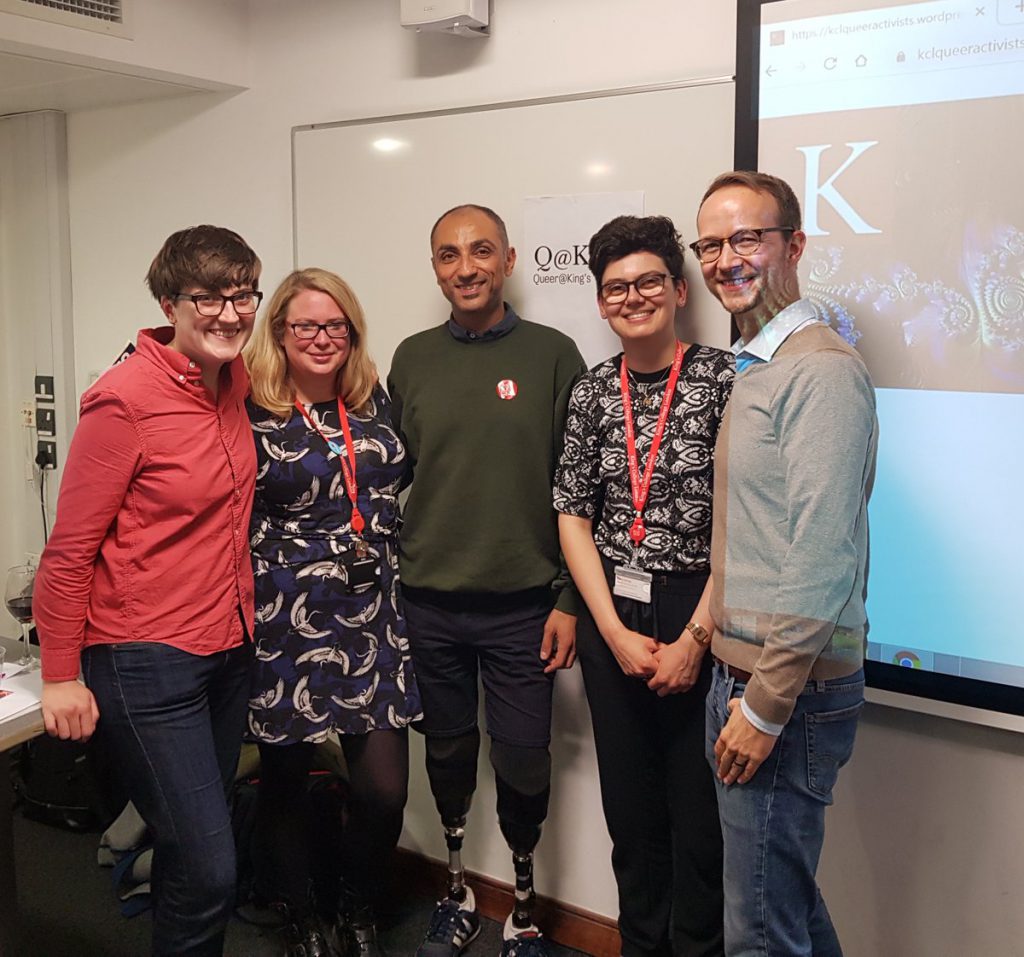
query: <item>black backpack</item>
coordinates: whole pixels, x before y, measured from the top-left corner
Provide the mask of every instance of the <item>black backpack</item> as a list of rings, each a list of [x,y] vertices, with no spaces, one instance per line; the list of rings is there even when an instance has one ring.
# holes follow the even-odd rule
[[[43,736],[22,744],[16,766],[15,787],[26,817],[42,823],[78,832],[102,829],[108,817],[92,767],[89,745]]]

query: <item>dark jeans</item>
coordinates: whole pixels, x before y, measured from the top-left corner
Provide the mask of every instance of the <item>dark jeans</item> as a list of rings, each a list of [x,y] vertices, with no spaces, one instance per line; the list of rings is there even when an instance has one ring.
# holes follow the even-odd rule
[[[217,957],[222,954],[225,929],[233,906],[236,875],[235,850],[225,792],[235,774],[247,708],[250,644],[207,656],[196,656],[155,641],[88,647],[83,654],[83,674],[100,707],[100,733],[129,796],[152,831],[154,843],[153,874],[153,957]]]
[[[704,757],[705,697],[711,681],[711,656],[706,654],[696,686],[689,691],[660,698],[642,681],[625,675],[605,643],[587,609],[582,610],[577,623],[577,647],[593,724],[604,814],[613,845],[612,862],[619,894],[619,926],[624,957],[693,957],[723,953],[722,845],[714,781]],[[654,582],[650,605],[618,597],[613,600],[624,625],[666,644],[678,640],[699,599],[706,577],[682,575]],[[606,572],[610,578],[612,565],[606,562]]]

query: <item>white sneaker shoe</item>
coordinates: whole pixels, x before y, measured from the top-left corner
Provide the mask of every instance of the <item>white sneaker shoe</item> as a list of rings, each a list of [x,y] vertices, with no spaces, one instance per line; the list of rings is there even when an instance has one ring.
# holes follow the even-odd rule
[[[501,957],[549,957],[550,952],[545,939],[538,928],[532,924],[526,928],[516,927],[513,923],[513,918],[511,914],[506,918],[503,930],[503,943],[501,951]]]

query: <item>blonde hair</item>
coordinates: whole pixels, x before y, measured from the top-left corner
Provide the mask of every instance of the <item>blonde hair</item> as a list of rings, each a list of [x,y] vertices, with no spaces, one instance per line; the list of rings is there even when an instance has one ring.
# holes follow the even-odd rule
[[[282,343],[289,306],[295,295],[304,290],[320,291],[331,297],[341,309],[350,326],[348,356],[337,377],[336,391],[350,410],[359,411],[366,405],[378,380],[378,373],[367,349],[365,317],[360,303],[350,286],[335,273],[319,268],[309,268],[291,272],[273,293],[264,318],[257,327],[244,354],[251,381],[252,398],[258,404],[281,418],[288,418],[294,404],[295,391],[289,380],[286,354]]]

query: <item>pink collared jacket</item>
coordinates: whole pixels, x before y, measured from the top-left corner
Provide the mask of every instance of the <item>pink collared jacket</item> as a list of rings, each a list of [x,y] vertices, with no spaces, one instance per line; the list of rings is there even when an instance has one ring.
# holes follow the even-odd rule
[[[41,645],[43,680],[71,680],[79,675],[81,649],[90,645],[156,640],[197,655],[207,655],[239,645],[244,639],[242,617],[251,635],[253,624],[253,582],[248,539],[256,466],[252,433],[244,404],[249,380],[240,356],[222,370],[216,401],[201,382],[200,369],[185,356],[167,347],[174,329],[141,330],[134,355],[104,374],[83,396],[60,491],[55,526],[42,557],[32,602]]]

